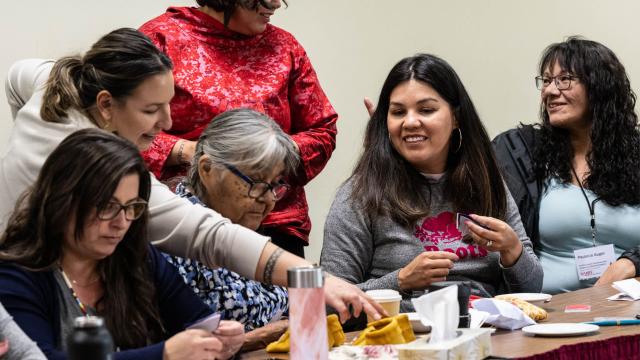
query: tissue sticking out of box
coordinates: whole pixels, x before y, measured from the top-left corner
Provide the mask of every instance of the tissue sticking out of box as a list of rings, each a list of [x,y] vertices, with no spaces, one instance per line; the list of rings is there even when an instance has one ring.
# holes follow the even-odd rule
[[[420,296],[422,297],[411,299],[415,309],[419,315],[421,322],[426,326],[431,326],[431,334],[429,343],[435,343],[450,340],[455,338],[459,320],[458,289],[457,285],[453,285],[443,289]]]

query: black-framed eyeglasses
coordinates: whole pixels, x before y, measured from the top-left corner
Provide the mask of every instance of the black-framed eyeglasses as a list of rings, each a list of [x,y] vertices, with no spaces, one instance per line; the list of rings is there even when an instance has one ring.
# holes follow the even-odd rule
[[[284,180],[280,180],[277,184],[271,184],[261,181],[256,181],[247,176],[240,171],[235,167],[228,164],[224,164],[227,169],[244,181],[249,184],[248,197],[255,199],[262,197],[270,190],[273,196],[275,201],[282,199],[289,189],[290,187]]]
[[[103,220],[111,220],[117,217],[122,209],[124,212],[126,220],[132,221],[137,219],[141,217],[144,213],[147,207],[147,201],[140,199],[131,202],[123,205],[116,201],[110,201],[106,204],[104,208],[100,209],[97,214],[98,219]]]
[[[543,90],[553,82],[558,90],[565,90],[570,89],[573,81],[578,79],[578,77],[568,74],[563,74],[552,77],[538,76],[535,77],[536,86],[538,90]]]

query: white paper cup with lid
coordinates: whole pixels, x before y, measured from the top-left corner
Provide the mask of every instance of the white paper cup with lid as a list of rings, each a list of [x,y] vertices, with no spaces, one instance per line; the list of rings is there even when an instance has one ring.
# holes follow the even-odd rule
[[[376,290],[372,290],[366,291],[366,294],[383,307],[387,312],[390,317],[395,316],[399,314],[400,307],[400,303],[402,298],[398,291],[390,289],[380,289]],[[367,323],[374,320],[367,315]]]

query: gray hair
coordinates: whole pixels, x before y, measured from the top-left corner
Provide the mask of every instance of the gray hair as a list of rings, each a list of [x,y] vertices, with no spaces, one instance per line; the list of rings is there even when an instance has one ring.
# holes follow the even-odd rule
[[[201,198],[206,192],[199,175],[198,164],[202,155],[207,155],[212,166],[225,170],[225,164],[259,173],[269,171],[283,162],[285,175],[294,174],[300,161],[296,145],[291,138],[269,116],[253,110],[242,108],[224,112],[214,118],[200,136],[188,175],[189,183],[195,195]]]

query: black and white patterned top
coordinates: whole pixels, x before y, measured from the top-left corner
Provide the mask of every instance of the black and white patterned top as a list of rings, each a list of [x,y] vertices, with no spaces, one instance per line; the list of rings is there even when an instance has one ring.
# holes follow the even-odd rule
[[[212,269],[194,260],[163,254],[169,263],[176,267],[187,285],[215,312],[220,312],[224,320],[235,320],[244,324],[246,331],[250,331],[279,319],[288,312],[288,294],[286,288],[273,285],[268,285],[252,280],[247,279],[234,272],[224,268]],[[196,205],[206,206],[202,201],[188,190],[184,183],[179,183],[174,191],[180,196],[187,199]]]

